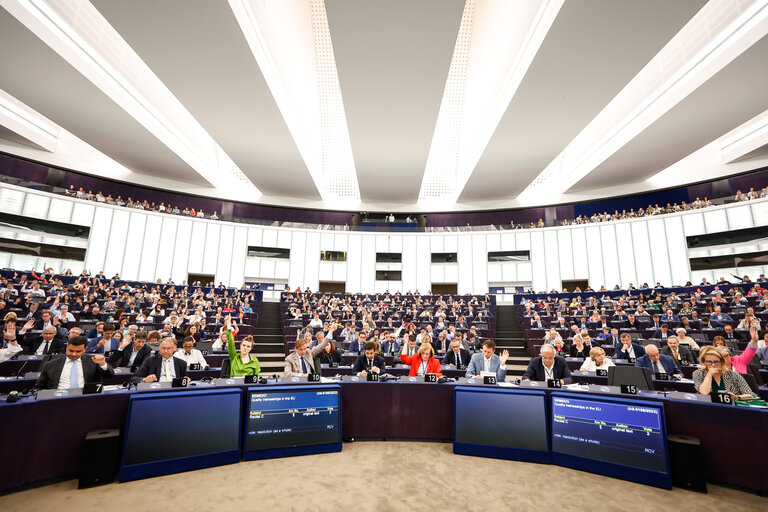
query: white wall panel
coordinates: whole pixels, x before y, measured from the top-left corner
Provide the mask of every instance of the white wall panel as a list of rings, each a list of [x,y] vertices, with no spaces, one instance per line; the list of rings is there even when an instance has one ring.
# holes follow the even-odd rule
[[[417,251],[416,238],[410,236],[405,238],[405,242],[402,246],[401,252],[402,252],[402,281],[403,289],[400,291],[415,290],[417,287]]]
[[[141,260],[138,275],[138,279],[144,281],[154,281],[158,278],[164,277],[156,274],[156,267],[160,244],[160,238],[162,226],[162,217],[159,215],[145,215],[146,221],[144,232],[144,239],[141,254]]]
[[[263,279],[274,279],[275,275],[275,269],[276,263],[274,259],[263,259],[261,262],[259,277]],[[317,284],[313,289],[317,290]]]
[[[264,228],[262,238],[263,236],[262,242],[263,247],[277,247],[277,230],[272,228]]]
[[[518,266],[521,264],[509,263],[501,263],[502,273],[502,281],[508,283],[517,282],[519,281],[518,274]],[[525,264],[529,268],[530,270],[530,264]],[[530,280],[530,271],[529,276],[527,280]]]
[[[112,217],[113,210],[108,208],[99,208],[93,220],[93,224],[91,227],[89,238],[89,247],[86,253],[85,268],[90,270],[92,274],[96,274],[103,269],[107,247],[104,241],[108,240]]]
[[[450,283],[458,283],[459,275],[459,268],[457,264],[444,264],[444,276],[445,282]]]
[[[202,272],[205,274],[215,275],[217,270],[217,261],[220,250],[219,243],[220,243],[221,223],[209,222],[206,226],[205,238],[203,248],[203,257]]]
[[[231,274],[234,239],[234,226],[228,225],[222,225],[219,238],[218,247],[218,255],[216,269],[216,277],[215,281],[218,286],[218,282],[224,282],[226,286],[230,284],[239,286],[243,282],[231,283]]]
[[[560,253],[558,249],[559,242],[556,230],[546,230],[544,233],[544,257],[546,265],[546,290],[553,289],[561,290],[562,286],[560,268]]]
[[[25,199],[26,193],[22,191],[3,187],[0,187],[0,203],[4,212],[12,214],[21,214],[23,205]],[[90,219],[89,224],[90,226]]]
[[[488,293],[488,277],[487,272],[488,262],[486,240],[486,234],[473,234],[471,237],[473,263],[472,267],[473,271],[473,287],[470,293]]]
[[[123,268],[121,274],[122,279],[133,280],[138,280],[140,260],[143,252],[145,228],[146,226],[147,215],[142,212],[132,212],[130,216],[128,230],[126,256],[123,262]],[[101,214],[98,210],[97,216]]]
[[[333,263],[333,271],[332,280],[338,282],[346,282],[347,267],[347,263]]]
[[[445,235],[443,238],[443,252],[453,253],[457,253],[458,241],[458,237],[454,235]],[[436,252],[440,252],[442,251],[438,251]]]
[[[588,260],[587,252],[588,253],[585,228],[571,228],[571,241],[573,253],[574,279],[589,279]]]
[[[602,257],[600,233],[599,226],[589,226],[585,228],[586,246],[590,285],[595,289],[606,284],[605,280]]]
[[[682,216],[684,229],[686,236],[691,236],[705,234],[706,230],[704,223],[704,217],[702,213],[691,213]]]
[[[616,224],[616,241],[619,255],[618,259],[620,274],[620,282],[623,287],[627,286],[631,283],[637,287],[637,275],[635,265],[635,255],[632,237],[631,224],[626,222],[621,222]]]
[[[445,276],[444,265],[440,264],[431,264],[430,273],[430,279],[431,283],[445,283]]]
[[[500,236],[501,246],[500,250],[505,251],[509,251],[516,250],[516,237],[514,232],[502,232]]]
[[[336,250],[334,244],[334,232],[322,232],[320,236],[320,245],[321,251],[329,251]]]
[[[37,262],[42,259],[35,256],[16,254],[12,254],[10,260],[10,266],[15,269],[27,271],[28,270],[36,270],[40,271],[45,263],[44,261]]]
[[[23,215],[35,218],[39,218],[46,219],[48,209],[51,199],[47,196],[43,196],[31,193],[27,193],[24,202],[22,213]]]
[[[602,247],[604,274],[606,282],[605,284],[607,288],[612,289],[617,284],[622,285],[619,264],[619,253],[616,238],[614,223],[608,223],[600,226],[600,234]]]
[[[437,253],[448,252],[444,250],[444,240],[443,236],[439,235],[435,236],[436,235],[429,235],[430,245],[430,251],[433,253]]]
[[[416,251],[416,285],[414,289],[406,288],[406,291],[410,290],[414,292],[418,290],[422,293],[431,288],[430,273],[431,258],[430,245],[430,237],[417,236],[415,239]]]
[[[533,277],[532,276],[532,264],[529,263],[525,264],[519,264],[516,266],[517,272],[517,282],[532,282]]]
[[[347,252],[348,244],[348,239],[349,237],[347,233],[341,234],[334,234],[334,244],[332,250],[344,252]]]
[[[0,268],[12,268],[10,264],[12,254],[8,253],[0,252]],[[72,269],[74,273],[76,267]],[[0,191],[1,193],[1,188]]]
[[[668,254],[667,237],[664,220],[660,218],[648,220],[647,224],[651,242],[651,258],[655,280],[654,284],[648,283],[654,286],[657,281],[663,286],[670,286],[672,277]]]
[[[263,243],[263,229],[258,227],[248,227],[247,245],[252,246],[265,246]]]
[[[705,224],[707,233],[714,233],[729,230],[726,211],[724,210],[705,211],[704,214]]]
[[[93,223],[94,219],[95,205],[79,202],[75,202],[73,208],[71,220],[72,223],[77,225],[88,226],[90,227]],[[94,234],[91,231],[91,236]]]
[[[515,242],[516,247],[517,248],[513,250],[530,250],[531,246],[531,236],[530,231],[519,231],[515,233],[516,244]]]
[[[353,293],[361,292],[361,278],[362,238],[361,234],[356,236],[350,236],[349,241],[349,248],[347,254],[347,270],[346,291]]]
[[[399,235],[391,235],[389,238],[389,251],[395,253],[402,253],[403,241],[403,237]]]
[[[172,278],[175,283],[180,283],[187,280],[189,270],[189,262],[192,240],[192,229],[193,221],[189,220],[179,220],[176,233],[176,240],[173,252]]]
[[[573,247],[571,241],[571,229],[557,229],[557,249],[559,256],[559,264],[561,281],[574,279]]]
[[[317,290],[319,286],[319,274],[320,252],[320,237],[318,232],[309,232],[307,235],[305,255],[304,266],[305,264],[304,281],[304,287],[308,287],[312,290]]]
[[[755,202],[751,202],[750,206],[752,210],[753,219],[755,220],[755,226],[761,226],[768,225],[768,201],[759,201]]]
[[[130,211],[121,209],[113,209],[111,225],[109,231],[105,261],[102,269],[106,275],[111,276],[119,272],[122,276],[122,269],[124,260],[128,258],[139,258],[135,245],[141,241],[131,240],[130,245],[127,247],[127,236],[130,217]],[[107,208],[100,208],[100,214],[107,215]]]
[[[290,264],[289,260],[280,259],[275,262],[275,278],[278,279],[287,281],[289,278],[289,274]]]
[[[52,198],[48,212],[47,220],[50,220],[60,222],[70,223],[72,215],[72,211],[74,206],[74,202],[64,199]]]
[[[751,206],[748,204],[742,204],[744,205],[730,207],[726,209],[727,216],[730,229],[740,229],[753,227],[752,212]]]
[[[669,284],[676,285],[683,284],[691,279],[690,272],[690,268],[684,231],[682,220],[680,216],[667,216],[664,220],[667,235],[668,253],[668,257],[671,269],[671,280]]]
[[[502,271],[502,263],[488,263],[488,283],[494,283],[503,282]]]
[[[474,265],[472,243],[472,235],[466,234],[459,235],[457,250],[458,276],[458,282],[457,289],[459,294],[470,294],[474,289],[475,284],[473,280],[474,276],[473,265]],[[487,263],[482,264],[487,265]]]
[[[278,233],[277,243],[276,247],[283,248],[290,248],[291,240],[291,232],[288,230],[279,230]]]
[[[386,235],[376,235],[376,252],[382,253],[389,252],[389,237]]]
[[[159,253],[156,268],[157,278],[161,278],[164,284],[168,279],[172,277],[172,271],[173,257],[175,252],[176,234],[178,223],[178,219],[173,216],[167,215],[162,217],[162,223]]]
[[[544,236],[542,231],[537,230],[530,234],[530,253],[531,261],[537,263],[532,267],[533,275],[533,288],[537,291],[547,291],[547,268],[544,247]]]
[[[637,272],[637,288],[644,283],[648,283],[652,287],[656,281],[651,258],[651,242],[649,236],[647,221],[639,221],[630,223],[632,229],[633,247]]]
[[[259,280],[262,278],[261,265],[261,259],[257,258],[246,258],[245,265],[245,276],[250,279]]]
[[[495,252],[500,251],[501,244],[500,237],[500,233],[491,233],[486,236],[486,247],[488,252]]]
[[[190,244],[189,258],[187,268],[189,273],[202,273],[205,248],[206,233],[207,223],[201,222],[196,222],[192,221],[192,234]]]
[[[360,281],[361,291],[369,291],[374,289],[375,273],[375,263],[376,245],[375,236],[364,234],[362,237],[361,258]]]
[[[321,261],[319,265],[319,274],[318,272],[319,281],[333,281],[333,263],[329,262],[325,262]]]

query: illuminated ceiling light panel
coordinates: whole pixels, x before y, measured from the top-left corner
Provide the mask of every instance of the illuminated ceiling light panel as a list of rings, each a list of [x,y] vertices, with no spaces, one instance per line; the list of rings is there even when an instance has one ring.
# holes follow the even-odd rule
[[[37,112],[4,91],[0,89],[0,124],[44,149],[51,152],[55,150],[61,128]]]
[[[738,56],[768,33],[768,0],[720,0],[708,2],[589,124],[529,185],[517,198],[522,205],[540,203],[543,194],[553,198],[565,192]]]
[[[238,197],[251,199],[260,193],[204,129],[88,0],[57,1],[53,0],[0,0],[0,4],[42,40],[121,107],[214,187],[230,191]]]
[[[563,4],[563,0],[466,0],[451,64],[419,195],[419,202],[425,206],[455,202],[460,195]]]
[[[326,12],[324,0],[287,0],[276,2],[263,2],[255,0],[228,0],[234,14],[323,201],[339,206],[349,206],[360,202],[360,193]]]

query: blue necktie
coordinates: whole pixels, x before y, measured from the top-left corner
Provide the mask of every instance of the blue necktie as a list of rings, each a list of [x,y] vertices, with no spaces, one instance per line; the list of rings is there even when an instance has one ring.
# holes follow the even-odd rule
[[[70,388],[75,388],[79,387],[78,374],[78,368],[77,361],[73,361],[72,363],[70,377]]]
[[[302,373],[308,373],[307,370],[305,360],[302,356],[300,359],[301,361],[302,369]]]

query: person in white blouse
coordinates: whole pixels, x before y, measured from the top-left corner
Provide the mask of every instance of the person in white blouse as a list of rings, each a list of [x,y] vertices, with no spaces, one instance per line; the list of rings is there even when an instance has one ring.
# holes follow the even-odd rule
[[[194,348],[194,338],[190,336],[184,338],[182,344],[182,348],[178,349],[174,355],[174,357],[184,360],[187,364],[190,369],[192,364],[200,364],[200,369],[204,369],[209,366],[202,353],[200,350]]]
[[[585,360],[579,370],[582,371],[594,372],[598,369],[605,370],[612,366],[615,366],[612,360],[608,357],[606,355],[605,351],[600,347],[593,347],[590,351],[589,358]]]
[[[19,345],[15,338],[9,342],[7,348],[0,349],[0,362],[3,362],[13,357],[18,353],[22,352],[23,348]]]

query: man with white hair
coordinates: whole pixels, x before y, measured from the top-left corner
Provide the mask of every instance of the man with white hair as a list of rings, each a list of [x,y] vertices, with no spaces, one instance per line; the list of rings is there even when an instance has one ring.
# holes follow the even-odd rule
[[[550,380],[558,380],[563,384],[570,382],[571,376],[568,366],[564,358],[557,356],[554,346],[550,344],[545,344],[541,347],[539,356],[531,359],[528,367],[523,376],[523,380],[545,381]]]
[[[665,355],[661,355],[658,348],[654,344],[650,344],[645,347],[646,354],[636,360],[635,366],[648,368],[653,375],[665,374],[670,377],[678,380],[682,378],[682,373],[672,357]]]

